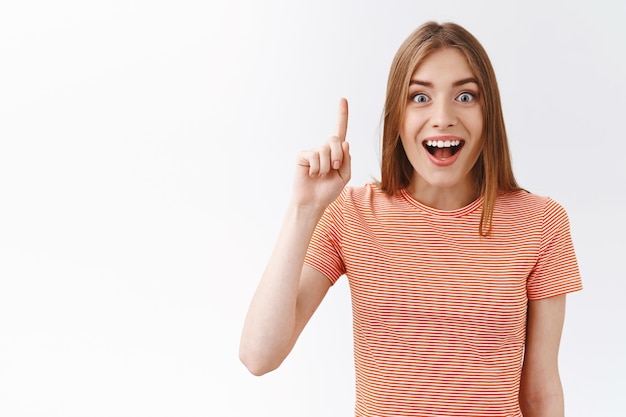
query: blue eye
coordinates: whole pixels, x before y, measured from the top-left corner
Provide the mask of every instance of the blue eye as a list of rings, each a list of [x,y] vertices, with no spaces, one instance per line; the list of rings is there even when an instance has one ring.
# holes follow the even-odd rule
[[[412,98],[413,101],[417,103],[424,103],[428,101],[429,101],[429,97],[426,95],[422,93],[417,93],[419,94],[415,94]]]
[[[471,93],[467,92],[463,92],[465,93],[461,93],[457,98],[457,100],[461,102],[466,103],[472,102],[475,98],[475,95]]]

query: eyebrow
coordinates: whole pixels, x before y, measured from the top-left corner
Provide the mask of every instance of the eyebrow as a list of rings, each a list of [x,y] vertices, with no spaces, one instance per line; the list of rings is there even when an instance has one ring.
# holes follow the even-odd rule
[[[478,84],[477,78],[471,77],[467,78],[456,81],[452,84],[455,87],[457,87],[465,84],[472,83]],[[421,85],[423,86],[432,88],[433,87],[433,83],[432,82],[415,79],[412,79],[409,84],[410,85]]]

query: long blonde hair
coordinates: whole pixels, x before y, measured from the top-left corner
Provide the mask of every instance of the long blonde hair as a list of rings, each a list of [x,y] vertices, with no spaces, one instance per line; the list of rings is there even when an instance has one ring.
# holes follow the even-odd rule
[[[431,52],[448,47],[456,48],[464,54],[472,71],[478,82],[483,116],[483,149],[472,171],[476,186],[484,200],[478,232],[483,236],[489,235],[492,228],[492,219],[497,193],[520,190],[513,174],[498,86],[492,65],[485,50],[475,37],[464,28],[454,23],[445,23],[427,22],[416,29],[402,44],[394,57],[389,74],[383,120],[381,171],[381,180],[378,184],[385,193],[392,194],[409,185],[414,169],[407,156],[400,140],[400,130],[406,108],[410,78],[417,68]]]

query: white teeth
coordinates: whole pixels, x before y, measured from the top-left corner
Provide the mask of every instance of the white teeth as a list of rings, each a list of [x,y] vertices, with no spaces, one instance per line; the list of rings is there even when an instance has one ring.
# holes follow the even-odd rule
[[[447,141],[440,140],[436,141],[430,140],[427,141],[427,146],[433,147],[444,148],[444,147],[459,146],[461,142],[460,140],[445,140]]]

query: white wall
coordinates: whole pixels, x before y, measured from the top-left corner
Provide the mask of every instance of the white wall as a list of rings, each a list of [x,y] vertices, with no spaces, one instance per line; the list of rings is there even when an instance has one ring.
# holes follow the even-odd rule
[[[323,142],[334,128],[337,99],[345,95],[350,101],[349,137],[353,156],[353,184],[362,184],[378,174],[378,130],[388,68],[397,47],[412,30],[426,20],[453,20],[469,28],[487,48],[498,74],[516,174],[524,188],[553,197],[567,208],[586,289],[570,296],[561,352],[561,369],[569,417],[623,416],[626,366],[624,356],[626,275],[623,264],[626,200],[624,151],[626,96],[626,7],[622,1],[330,1],[55,1],[4,2],[0,7],[0,416],[26,416],[351,416],[353,403],[351,312],[345,278],[332,289],[282,368],[259,379],[248,374],[237,358],[240,330],[247,306],[275,239],[289,193],[295,153]]]

